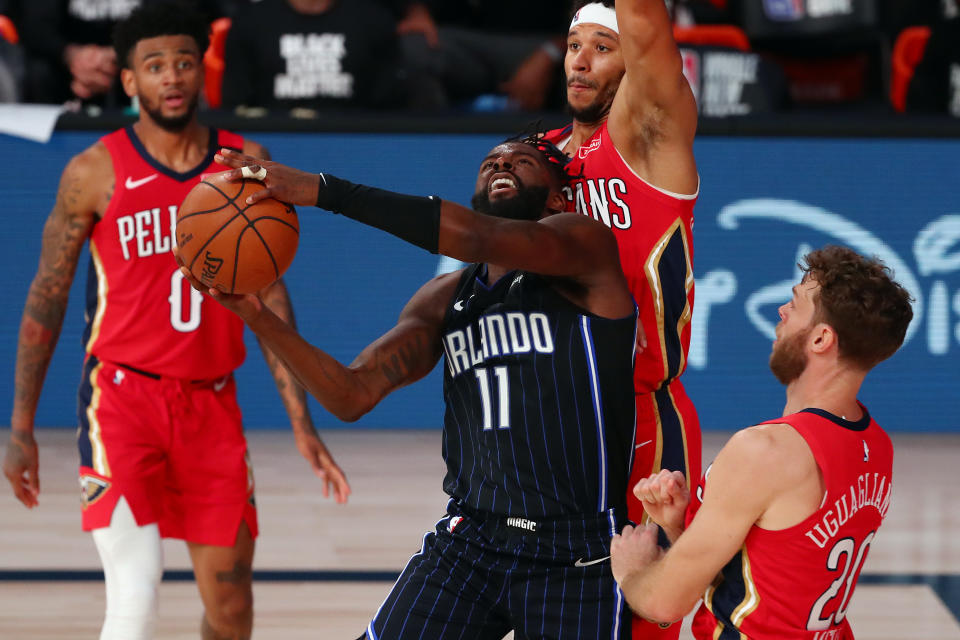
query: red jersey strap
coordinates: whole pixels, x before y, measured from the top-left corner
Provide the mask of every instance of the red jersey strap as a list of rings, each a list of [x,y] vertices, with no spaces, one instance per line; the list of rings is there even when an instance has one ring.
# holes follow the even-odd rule
[[[212,129],[211,132],[217,132],[217,151],[220,148],[227,148],[239,152],[243,152],[243,137],[240,135],[229,131]]]
[[[860,420],[850,421],[818,408],[807,408],[793,414],[766,421],[760,424],[788,424],[801,435],[810,448],[820,470],[824,477],[825,486],[831,486],[832,478],[832,465],[826,463],[833,459],[832,452],[827,449],[828,439],[823,438],[819,431],[823,429],[823,420],[853,432],[862,432],[867,430],[871,423],[872,419],[866,408],[858,402],[863,414]]]

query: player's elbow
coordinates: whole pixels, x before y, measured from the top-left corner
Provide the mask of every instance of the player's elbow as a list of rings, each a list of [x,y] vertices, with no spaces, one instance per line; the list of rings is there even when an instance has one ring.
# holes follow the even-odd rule
[[[352,423],[357,421],[369,412],[376,404],[367,402],[360,398],[353,395],[349,395],[339,399],[339,401],[326,403],[325,408],[332,413],[335,417],[344,422]]]
[[[357,421],[369,412],[372,408],[372,406],[367,407],[355,406],[349,406],[341,409],[332,411],[337,418],[343,422],[352,423]]]
[[[640,593],[633,593],[625,592],[628,603],[635,614],[646,619],[658,624],[671,624],[683,618],[692,608],[693,604],[666,596],[661,589]]]
[[[379,403],[379,398],[374,397],[367,389],[359,383],[341,391],[339,397],[333,399],[325,407],[341,421],[350,423],[355,422],[371,411]]]
[[[654,597],[647,602],[643,602],[631,603],[631,607],[637,615],[657,624],[672,624],[682,619],[690,608],[679,607],[672,603]]]

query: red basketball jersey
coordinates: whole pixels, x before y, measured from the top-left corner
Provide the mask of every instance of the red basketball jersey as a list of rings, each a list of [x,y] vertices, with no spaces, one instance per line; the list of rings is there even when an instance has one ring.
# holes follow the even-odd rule
[[[814,408],[767,422],[790,424],[807,442],[822,473],[826,490],[820,508],[797,526],[775,531],[752,526],[739,553],[723,568],[720,578],[705,592],[703,603],[695,616],[692,629],[697,640],[853,640],[853,635],[845,614],[871,544],[890,506],[893,452],[890,437],[871,419],[864,407],[864,418],[854,423]],[[701,502],[709,469],[697,488],[687,519],[691,518]]]
[[[211,128],[209,151],[200,165],[187,173],[176,173],[151,158],[131,126],[101,138],[112,159],[115,183],[112,197],[102,217],[97,221],[90,238],[91,263],[87,289],[85,350],[101,360],[124,364],[158,375],[188,379],[220,378],[240,365],[245,357],[242,320],[219,304],[192,288],[181,274],[172,253],[177,207],[203,174],[226,170],[212,159],[220,147],[242,150],[243,137]]]
[[[690,322],[693,310],[694,290],[692,231],[694,206],[698,195],[682,196],[654,187],[638,176],[615,148],[604,123],[573,155],[567,171],[575,178],[565,190],[569,210],[593,217],[612,229],[617,239],[622,267],[630,289],[640,308],[640,321],[646,334],[647,348],[638,354],[635,366],[635,390],[639,393],[649,393],[664,386],[684,371],[690,339]],[[546,139],[562,148],[573,130],[569,127],[547,132]]]

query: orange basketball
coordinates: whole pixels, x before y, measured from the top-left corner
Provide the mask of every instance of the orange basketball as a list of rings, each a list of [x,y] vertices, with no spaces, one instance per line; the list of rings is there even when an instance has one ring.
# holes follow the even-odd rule
[[[206,285],[231,294],[255,293],[277,280],[289,267],[295,255],[299,237],[299,225],[296,211],[291,205],[269,198],[251,205],[246,204],[246,197],[265,188],[261,182],[249,179],[235,182],[225,181],[226,172],[206,176],[188,193],[179,208],[176,226],[176,251],[182,262],[196,278]]]

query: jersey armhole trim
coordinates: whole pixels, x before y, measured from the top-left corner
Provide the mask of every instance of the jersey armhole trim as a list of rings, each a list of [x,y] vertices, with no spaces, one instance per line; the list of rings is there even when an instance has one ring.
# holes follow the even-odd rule
[[[656,186],[647,181],[638,174],[629,163],[625,160],[620,152],[616,147],[611,140],[610,144],[623,164],[631,173],[635,177],[648,187],[662,194],[677,200],[686,201],[692,201],[698,199],[701,182],[701,179],[698,172],[698,183],[696,191],[692,194],[680,194]]]

